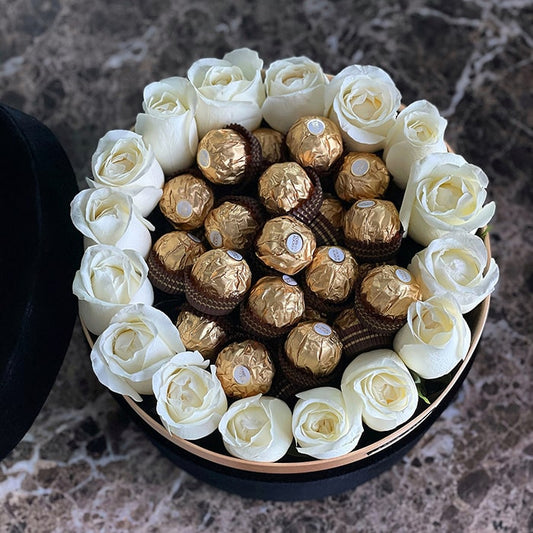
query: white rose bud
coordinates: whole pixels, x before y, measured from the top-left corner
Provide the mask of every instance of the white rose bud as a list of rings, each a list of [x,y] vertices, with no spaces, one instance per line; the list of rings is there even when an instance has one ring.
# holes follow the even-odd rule
[[[305,57],[293,57],[276,61],[271,64],[266,72],[265,79],[266,98],[262,108],[263,117],[271,127],[286,134],[293,123],[301,117],[307,115],[322,115],[324,110],[325,85],[329,82],[320,65]]]
[[[79,301],[79,314],[87,329],[98,336],[106,329],[114,315],[125,306],[132,303],[144,303],[148,305],[152,305],[154,297],[153,289],[147,277],[148,269],[146,262],[139,253],[133,250],[122,250],[112,245],[94,245],[86,249],[82,258],[80,269],[76,272],[73,282],[73,292]]]
[[[126,130],[111,130],[100,139],[96,150],[92,157],[92,166],[93,180],[86,178],[89,186],[95,188],[107,187],[118,188],[122,191],[131,195],[142,216],[148,216],[157,204],[162,195],[162,188],[164,184],[164,174],[151,149],[139,134]]]
[[[152,394],[152,377],[162,365],[176,354],[185,350],[176,327],[164,313],[150,306],[143,304],[133,304],[125,307],[113,316],[110,324],[97,339],[91,352],[91,360],[94,371],[100,382],[114,392],[129,396],[136,401],[142,401],[140,394]]]
[[[358,355],[348,366],[344,372],[341,382],[341,389],[347,405],[353,404],[361,408],[363,421],[371,428],[377,431],[388,431],[407,421],[414,414],[418,404],[418,395],[416,386],[412,377],[404,363],[394,351],[385,349],[380,349]]]
[[[325,97],[325,114],[338,124],[342,132],[344,141],[350,151],[374,152],[384,148],[386,136],[393,125],[401,102],[401,95],[390,76],[383,70],[374,66],[352,65],[344,69],[332,79],[326,88]]]
[[[327,459],[343,455],[353,450],[356,446],[362,434],[363,430],[360,409],[347,409],[343,396],[340,390],[330,387],[322,387],[306,391],[296,395],[299,399],[293,409],[292,428],[298,451],[318,459]]]
[[[495,213],[495,203],[491,202],[484,206],[488,176],[478,167],[468,163],[461,156],[450,153],[433,153],[412,164],[409,178],[399,214],[404,229],[415,241],[426,246],[433,240],[451,231],[466,231],[472,233],[489,222]]]
[[[144,141],[153,149],[156,158],[166,175],[172,175],[191,166],[195,159],[198,142],[198,133],[195,119],[196,105],[197,99],[195,90],[189,80],[179,77],[170,77],[146,86],[143,93],[143,107],[144,113],[138,113],[134,130],[143,136]]]
[[[449,296],[434,296],[425,301],[418,301],[411,304],[408,310],[407,323],[397,332],[393,343],[394,349],[409,368],[425,379],[433,379],[441,377],[449,373],[462,360],[466,357],[470,346],[471,334],[468,324],[462,315],[461,310],[457,302]]]
[[[494,290],[499,277],[499,268],[492,257],[486,273],[484,273],[487,264],[488,254],[483,241],[477,236],[464,232],[452,232],[432,241],[429,246],[416,254],[407,268],[415,277],[421,288],[424,300],[434,295],[451,294],[459,303],[462,313],[466,313],[472,310]]]
[[[74,225],[84,236],[84,248],[96,244],[107,244],[116,246],[121,249],[130,249],[138,251],[142,256],[146,258],[151,248],[152,240],[149,232],[155,229],[153,225],[143,217],[135,206],[131,196],[115,189],[105,187],[98,189],[87,189],[78,193],[71,202],[71,218]]]
[[[280,399],[259,395],[238,400],[232,404],[222,418],[219,424],[219,431],[222,436],[224,445],[229,453],[234,456],[243,459],[261,462],[273,462],[282,458],[287,452],[292,441],[291,420],[292,416],[290,408]]]
[[[412,164],[430,153],[441,152],[447,152],[447,147],[443,137],[447,122],[439,113],[438,109],[432,104],[424,100],[420,100],[412,103],[400,112],[393,127],[389,130],[385,144],[383,155],[386,165],[396,184],[404,190],[406,187]]]
[[[227,399],[222,387],[216,375],[215,365],[211,366],[210,371],[205,369],[209,366],[209,361],[203,359],[202,355],[198,352],[185,351],[176,355],[162,366],[154,375],[152,381],[153,391],[157,401],[156,409],[165,427],[170,433],[187,440],[194,440],[202,438],[214,432],[227,408]]]
[[[226,54],[222,60],[211,58],[200,59],[192,64],[188,71],[187,76],[197,90],[198,100],[196,119],[200,139],[210,130],[221,128],[231,123],[237,123],[252,131],[259,126],[262,118],[261,109],[265,96],[261,72],[263,62],[255,51],[245,48],[241,48]]]

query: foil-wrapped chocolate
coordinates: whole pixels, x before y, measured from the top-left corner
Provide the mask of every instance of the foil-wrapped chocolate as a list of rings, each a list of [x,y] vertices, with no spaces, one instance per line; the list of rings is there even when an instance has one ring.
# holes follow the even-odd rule
[[[192,268],[190,275],[191,280],[196,287],[206,296],[211,296],[215,298],[230,299],[243,297],[251,285],[251,271],[247,263],[240,254],[232,250],[214,249],[206,252],[197,259]]]
[[[176,325],[183,343],[186,349],[192,351],[198,350],[204,357],[213,360],[220,350],[223,345],[229,340],[228,329],[223,326],[220,320],[191,310],[183,310],[178,314]]]
[[[336,198],[330,194],[325,194],[319,212],[334,228],[342,228],[344,219],[345,210],[340,200]]]
[[[236,185],[251,176],[262,164],[261,148],[258,140],[247,130],[241,126],[231,125],[225,128],[210,131],[199,141],[197,155],[197,164],[203,175],[213,183],[221,185]]]
[[[235,201],[225,201],[219,206],[211,210],[204,221],[205,235],[207,239],[213,248],[223,248],[241,251],[251,246],[260,225],[258,218],[252,213],[252,209],[242,204]]]
[[[289,276],[285,275],[283,277],[277,276],[266,276],[258,280],[256,284],[251,289],[248,297],[247,306],[257,319],[264,324],[272,326],[276,328],[283,328],[297,323],[301,318],[305,308],[305,304],[303,292],[300,288],[295,280]]]
[[[408,270],[395,265],[383,265],[370,270],[362,280],[359,293],[361,300],[371,308],[376,313],[382,316],[403,320],[407,317],[407,311],[410,304],[422,298],[421,289]]]
[[[220,352],[216,360],[216,374],[226,394],[234,398],[242,398],[269,392],[275,372],[275,368],[268,352],[264,345],[253,340],[231,343]]]
[[[336,332],[326,323],[309,321],[310,322],[303,322],[294,327],[288,335],[284,345],[285,354],[292,364],[296,367],[310,372],[316,377],[326,376],[332,373],[337,366],[340,360],[342,352],[342,344]]]
[[[344,159],[335,182],[335,191],[339,197],[348,202],[352,202],[361,199],[368,199],[381,198],[384,194],[390,182],[390,175],[382,159],[376,155],[371,153],[367,153],[349,152]]]
[[[193,265],[196,259],[206,251],[205,247],[199,238],[188,232],[177,230],[164,234],[157,240],[153,246],[153,250],[157,258],[166,270],[173,272],[183,271],[188,267]]]
[[[323,246],[316,249],[312,262],[307,268],[305,272],[305,278],[308,289],[321,299],[331,302],[338,303],[346,300],[353,290],[357,276],[357,264],[351,253],[346,249],[340,247],[330,246]]]
[[[160,209],[163,214],[175,228],[183,230],[189,230],[198,228],[202,225],[206,216],[213,206],[214,200],[213,192],[204,180],[191,174],[186,173],[177,176],[169,180],[164,186],[162,196],[159,203]]]
[[[327,172],[342,154],[343,150],[343,143],[341,131],[333,121],[325,117],[319,116],[304,116],[295,122],[288,131],[286,138],[286,144],[290,153],[290,157],[304,167],[312,167],[319,173]]]
[[[361,353],[381,348],[388,348],[392,346],[395,332],[380,332],[367,327],[362,323],[353,307],[349,307],[341,312],[337,317],[332,325],[338,334],[343,346],[343,355],[351,358]]]
[[[290,216],[280,216],[267,221],[258,236],[256,242],[256,256],[266,265],[284,274],[293,275],[305,268],[312,260],[316,245],[316,241],[313,233],[307,226]]]
[[[349,307],[341,312],[335,319],[333,326],[336,330],[344,330],[348,329],[352,327],[359,322],[357,316],[353,307]]]
[[[384,200],[374,199],[376,200],[361,200],[354,203],[346,213],[344,219],[343,228],[346,239],[367,243],[380,243],[392,241],[398,235],[401,226],[398,211],[392,202]]]
[[[171,294],[175,294],[184,291],[184,281],[183,277],[186,269],[194,264],[195,260],[205,252],[205,247],[201,241],[196,236],[186,232],[178,230],[164,234],[154,244],[148,256],[147,261],[149,269],[149,279],[153,285],[164,292]]]
[[[314,187],[312,182],[303,168],[298,164],[294,162],[284,162],[271,165],[266,169],[260,177],[258,183],[258,193],[261,200],[268,212],[272,215],[282,215],[288,213],[302,204],[311,196]]]
[[[283,161],[284,157],[283,148],[284,137],[282,133],[270,128],[258,128],[252,132],[253,134],[258,140],[261,146],[263,159],[265,163],[269,165]]]
[[[327,315],[326,314],[306,305],[304,312],[302,316],[302,321],[317,321],[322,322],[326,320],[327,319]]]

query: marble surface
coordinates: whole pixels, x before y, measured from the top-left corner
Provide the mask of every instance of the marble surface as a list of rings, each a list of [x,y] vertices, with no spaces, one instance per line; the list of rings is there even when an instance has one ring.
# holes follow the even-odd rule
[[[305,503],[280,503],[241,499],[199,482],[169,463],[129,421],[91,373],[88,348],[77,323],[60,375],[44,407],[27,436],[0,465],[0,532],[45,531],[281,531],[285,532],[406,531],[524,532],[533,530],[533,397],[531,384],[533,352],[533,190],[531,184],[533,121],[533,6],[529,0],[400,1],[320,0],[255,2],[232,0],[226,2],[154,0],[150,1],[0,0],[0,99],[41,119],[56,133],[70,157],[80,183],[88,173],[90,157],[100,136],[109,129],[130,127],[139,108],[144,84],[169,75],[185,75],[188,64],[202,56],[218,57],[238,46],[256,48],[267,64],[277,58],[304,54],[318,61],[332,74],[352,63],[380,65],[393,76],[407,103],[423,97],[435,103],[449,121],[447,140],[470,161],[483,167],[491,179],[489,195],[499,204],[492,226],[493,252],[501,268],[501,278],[476,361],[456,400],[411,452],[393,468],[364,485],[338,496]]]

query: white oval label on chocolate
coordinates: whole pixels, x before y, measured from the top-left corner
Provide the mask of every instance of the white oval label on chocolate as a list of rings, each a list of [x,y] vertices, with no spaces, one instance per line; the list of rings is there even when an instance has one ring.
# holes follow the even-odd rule
[[[282,277],[283,281],[288,285],[292,286],[296,286],[297,284],[296,280],[290,276],[284,274]]]
[[[354,161],[351,166],[351,171],[352,175],[360,177],[360,176],[364,176],[368,171],[370,167],[370,166],[369,162],[365,159],[359,159],[355,161]]]
[[[243,258],[242,255],[237,252],[233,250],[229,250],[227,251],[227,255],[228,255],[235,260],[240,261],[242,261]]]
[[[197,243],[200,243],[201,241],[198,237],[190,233],[187,233],[187,236],[193,241]]]
[[[358,208],[367,208],[371,207],[375,205],[375,202],[372,200],[362,200],[364,201],[360,201],[356,204]]]
[[[222,246],[223,239],[221,233],[217,230],[212,230],[209,234],[209,240],[213,247],[218,248]]]
[[[292,233],[287,237],[286,244],[286,248],[292,253],[296,253],[300,252],[303,246],[303,240],[300,234],[296,233]]]
[[[314,331],[320,335],[323,336],[327,337],[327,336],[331,335],[332,331],[331,327],[325,323],[319,322],[320,323],[316,323],[313,327]]]
[[[412,281],[412,277],[410,273],[406,270],[405,269],[398,268],[395,272],[397,278],[401,281],[405,283],[409,283]]]
[[[198,157],[198,162],[199,166],[205,168],[210,166],[210,155],[206,148],[199,150]]]
[[[177,203],[176,207],[176,211],[179,216],[184,218],[188,218],[191,216],[192,212],[192,207],[191,203],[186,200],[181,200]]]
[[[330,247],[328,251],[328,255],[334,262],[339,263],[343,262],[345,258],[345,254],[344,253],[340,248],[336,247]]]
[[[233,377],[236,382],[241,385],[248,385],[251,379],[251,375],[248,368],[242,365],[237,365],[233,371]]]
[[[318,119],[313,119],[307,122],[307,128],[309,132],[313,135],[320,135],[324,132],[325,128],[325,125],[323,121]]]

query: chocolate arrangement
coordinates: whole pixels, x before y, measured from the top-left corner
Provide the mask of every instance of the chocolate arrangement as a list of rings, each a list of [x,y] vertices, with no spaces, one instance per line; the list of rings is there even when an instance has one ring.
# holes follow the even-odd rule
[[[258,396],[275,397],[293,408],[303,392],[323,398],[328,387],[342,392],[343,408],[354,419],[349,434],[363,434],[363,420],[373,431],[390,431],[423,409],[428,396],[418,375],[408,369],[393,349],[396,334],[404,327],[417,328],[429,339],[435,327],[427,313],[417,318],[423,323],[414,325],[412,307],[426,296],[432,281],[414,275],[409,264],[425,250],[408,236],[410,220],[402,217],[405,201],[412,194],[393,181],[386,163],[387,151],[371,144],[358,151],[347,140],[341,122],[318,113],[298,117],[285,134],[262,122],[256,130],[232,123],[206,131],[199,139],[193,166],[167,176],[158,207],[150,216],[157,240],[148,256],[148,276],[156,290],[151,302],[141,302],[164,310],[177,329],[185,353],[197,351],[206,359],[189,356],[183,358],[185,367],[196,366],[202,402],[223,392],[230,403]],[[163,372],[169,384],[165,401],[175,405],[184,399],[184,383],[169,377],[166,365],[153,369],[153,381],[159,383]],[[276,426],[275,409],[259,399],[263,420],[261,428],[243,430],[243,445],[237,456],[246,458],[246,435]],[[361,418],[373,401],[383,404],[385,421]],[[498,276],[492,262],[479,291],[489,295]],[[451,373],[438,384],[426,383],[435,398],[445,387]],[[244,428],[258,420],[246,411],[239,415]],[[206,414],[212,426],[221,413],[220,400],[215,411]],[[181,372],[179,352],[170,362]],[[460,352],[459,361],[465,357],[464,346],[446,349]],[[172,434],[173,424],[164,423]],[[214,363],[209,378],[208,363]],[[421,343],[431,347],[430,339]],[[295,436],[302,428],[293,428]]]

